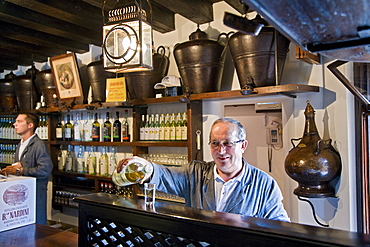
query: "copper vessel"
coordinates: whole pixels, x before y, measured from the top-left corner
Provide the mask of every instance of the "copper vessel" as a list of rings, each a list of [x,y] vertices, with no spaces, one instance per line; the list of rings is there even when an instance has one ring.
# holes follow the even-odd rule
[[[44,97],[46,107],[50,107],[56,104],[54,96],[55,95],[57,94],[56,89],[53,78],[53,75],[50,68],[46,70],[43,70],[36,74],[36,83],[41,92]]]
[[[272,27],[258,15],[253,21],[265,25],[257,36],[249,35],[241,32],[237,32],[230,36],[228,44],[230,51],[232,55],[238,78],[241,89],[247,89],[248,81],[252,78],[256,87],[267,86],[272,86],[276,85],[276,81],[280,81],[289,47],[290,41]],[[276,57],[277,59],[277,67],[275,67]],[[276,74],[278,74],[278,80],[276,80]],[[275,35],[277,39],[275,42]]]
[[[31,68],[27,70],[25,75],[17,76],[12,80],[13,85],[17,99],[18,105],[21,111],[22,110],[31,110],[36,108],[36,106],[38,101],[39,103],[41,94],[39,90],[36,85],[35,81],[38,71],[33,65]]]
[[[192,93],[199,93],[220,91],[222,75],[224,66],[224,57],[226,47],[220,40],[221,36],[227,35],[223,33],[219,35],[218,40],[212,40],[208,39],[208,34],[202,31],[199,28],[189,36],[190,40],[179,44],[176,44],[174,48],[174,54],[177,65],[183,84],[183,92]]]
[[[304,113],[306,118],[304,132],[302,138],[295,140],[300,140],[299,144],[295,147],[292,138],[292,143],[294,148],[290,151],[285,160],[285,171],[291,178],[298,182],[298,186],[294,191],[295,195],[311,198],[335,197],[335,192],[330,183],[340,175],[341,171],[341,160],[340,155],[331,144],[331,139],[326,140],[322,140],[319,135],[316,126],[314,118],[315,112],[313,108],[309,102],[308,102]]]
[[[0,79],[0,110],[3,111],[12,111],[17,110],[18,106],[17,103],[17,99],[15,93],[15,91],[13,85],[12,80],[15,76],[16,75],[12,72],[4,76],[4,79]]]
[[[149,71],[136,72],[124,73],[124,77],[126,78],[126,82],[129,95],[131,99],[135,99],[154,98],[155,96],[155,92],[154,85],[158,83],[167,75],[169,66],[169,50],[163,46],[159,46],[156,53],[153,53],[153,70]]]
[[[87,76],[92,90],[92,102],[105,102],[106,100],[106,79],[109,78],[115,78],[117,74],[110,72],[106,71],[103,66],[103,60],[98,60],[88,64],[86,67]]]

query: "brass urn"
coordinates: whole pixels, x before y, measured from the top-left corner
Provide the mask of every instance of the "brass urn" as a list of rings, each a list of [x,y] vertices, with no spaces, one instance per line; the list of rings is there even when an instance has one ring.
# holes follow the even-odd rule
[[[298,182],[298,187],[294,190],[294,194],[299,196],[312,198],[335,197],[335,192],[330,183],[341,174],[341,160],[340,155],[331,144],[332,139],[324,140],[321,139],[318,133],[315,122],[315,112],[308,100],[304,115],[305,113],[305,125],[303,137],[299,139],[292,139],[293,148],[290,151],[285,160],[285,171],[291,178]],[[300,140],[299,144],[295,147],[293,140]]]

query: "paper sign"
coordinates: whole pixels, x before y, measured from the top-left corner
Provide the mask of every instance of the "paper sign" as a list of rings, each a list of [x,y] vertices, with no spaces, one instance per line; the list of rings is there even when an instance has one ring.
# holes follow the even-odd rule
[[[123,77],[119,78],[108,78],[106,81],[106,102],[115,102],[126,101],[126,87],[125,78]]]

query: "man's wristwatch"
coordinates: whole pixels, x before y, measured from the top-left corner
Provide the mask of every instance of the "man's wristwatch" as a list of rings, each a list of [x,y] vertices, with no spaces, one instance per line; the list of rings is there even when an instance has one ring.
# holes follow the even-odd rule
[[[21,170],[22,169],[18,168],[16,170],[16,175],[19,176],[21,175]]]

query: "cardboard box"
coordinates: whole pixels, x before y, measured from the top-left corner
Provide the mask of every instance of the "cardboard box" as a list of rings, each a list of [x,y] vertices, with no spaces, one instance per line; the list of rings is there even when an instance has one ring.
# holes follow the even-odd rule
[[[36,178],[31,177],[19,176],[9,176],[6,181],[0,182],[0,232],[11,229],[30,224],[35,223],[36,219]]]

